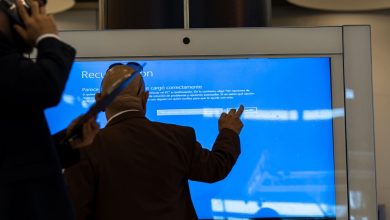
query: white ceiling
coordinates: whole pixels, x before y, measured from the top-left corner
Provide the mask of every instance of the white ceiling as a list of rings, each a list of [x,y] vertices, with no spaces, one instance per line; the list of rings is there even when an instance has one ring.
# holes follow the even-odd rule
[[[300,6],[313,9],[325,10],[336,11],[364,11],[373,10],[386,9],[390,9],[390,0],[288,0],[288,2]]]

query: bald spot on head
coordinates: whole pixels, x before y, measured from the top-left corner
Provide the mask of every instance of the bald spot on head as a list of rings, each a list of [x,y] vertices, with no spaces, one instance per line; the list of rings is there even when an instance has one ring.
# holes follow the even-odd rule
[[[107,109],[113,112],[117,112],[126,110],[131,109],[138,109],[142,110],[142,96],[145,91],[144,81],[141,75],[137,74],[131,82],[115,99],[108,107]],[[134,68],[124,65],[118,65],[108,70],[102,82],[102,90],[101,92],[103,96],[111,87],[120,80],[127,76],[129,76],[134,72]]]

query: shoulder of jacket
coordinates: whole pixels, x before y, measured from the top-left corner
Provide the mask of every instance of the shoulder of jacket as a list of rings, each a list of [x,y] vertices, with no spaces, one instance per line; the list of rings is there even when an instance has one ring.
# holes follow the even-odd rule
[[[193,128],[189,126],[186,126],[174,124],[169,123],[157,122],[152,122],[153,125],[158,126],[170,128],[175,129],[191,130],[193,130]]]

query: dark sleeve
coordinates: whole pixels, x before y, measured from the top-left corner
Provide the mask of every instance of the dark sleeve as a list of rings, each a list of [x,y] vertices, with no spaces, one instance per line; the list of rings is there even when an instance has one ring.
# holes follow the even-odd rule
[[[5,81],[0,88],[0,92],[9,103],[22,107],[42,109],[54,106],[61,100],[62,94],[73,62],[75,57],[75,50],[70,46],[54,38],[49,38],[42,39],[37,46],[37,50],[38,52],[36,61],[26,58],[19,54],[15,53],[8,55],[8,58],[4,58],[5,61],[3,69],[7,72],[1,75],[7,76],[3,80]]]
[[[56,147],[57,152],[60,159],[61,164],[62,168],[67,168],[79,162],[80,158],[80,150],[76,149],[72,149],[70,143],[66,142],[62,142],[62,141],[66,134],[66,129],[63,130],[57,133],[52,136],[54,144]]]
[[[190,166],[189,179],[197,181],[207,182],[212,183],[224,179],[228,175],[235,163],[240,153],[240,140],[238,134],[233,131],[229,129],[223,129],[219,134],[216,139],[213,146],[211,151],[203,148],[196,140],[193,148],[191,165]],[[196,139],[195,134],[194,135],[194,139]]]

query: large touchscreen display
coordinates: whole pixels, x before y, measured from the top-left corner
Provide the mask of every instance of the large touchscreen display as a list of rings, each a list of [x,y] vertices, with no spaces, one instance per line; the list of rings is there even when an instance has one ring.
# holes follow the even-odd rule
[[[78,61],[74,63],[61,103],[56,107],[46,111],[50,129],[54,133],[66,127],[73,118],[86,111],[93,102],[95,93],[99,92],[101,80],[108,66],[112,63],[134,61],[146,64],[143,73],[147,89],[150,93],[147,108],[147,117],[151,120],[189,126],[195,129],[198,141],[206,148],[210,148],[218,133],[218,117],[223,112],[242,104],[246,107],[242,118],[244,125],[241,135],[241,154],[235,166],[226,179],[213,184],[190,182],[191,195],[199,218],[211,219],[240,218],[304,217],[323,218],[335,218],[335,188],[332,110],[331,61],[329,57],[312,57],[310,58],[234,58],[142,60],[100,60]],[[105,119],[102,114],[99,118],[101,126],[105,126]]]

